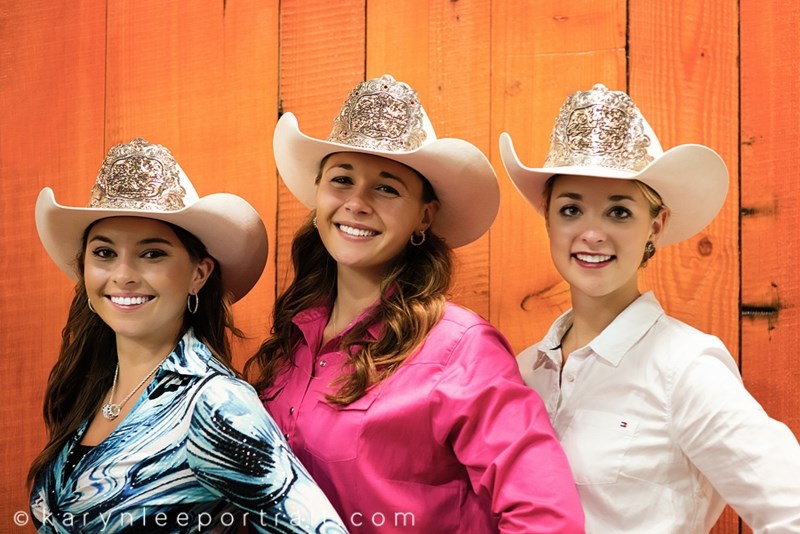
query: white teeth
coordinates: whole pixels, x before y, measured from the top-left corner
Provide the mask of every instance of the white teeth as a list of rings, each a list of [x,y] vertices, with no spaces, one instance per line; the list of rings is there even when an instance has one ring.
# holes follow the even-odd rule
[[[613,257],[609,255],[597,255],[579,254],[575,254],[576,258],[584,262],[591,263],[601,263],[609,260]]]
[[[111,296],[110,299],[113,303],[120,305],[126,306],[143,304],[151,300],[147,297],[119,297]]]
[[[339,229],[345,233],[357,237],[367,237],[377,235],[378,232],[360,229],[344,225],[339,225]]]

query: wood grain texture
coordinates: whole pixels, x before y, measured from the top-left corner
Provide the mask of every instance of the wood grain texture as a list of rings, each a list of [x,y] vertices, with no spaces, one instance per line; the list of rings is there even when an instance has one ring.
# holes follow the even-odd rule
[[[73,10],[47,3],[36,5],[10,4],[3,7],[2,58],[0,65],[0,192],[3,225],[0,261],[4,273],[0,281],[0,315],[3,327],[2,387],[2,428],[7,430],[1,438],[3,455],[0,472],[5,497],[0,505],[0,530],[11,524],[12,513],[27,509],[27,493],[23,485],[29,463],[44,445],[45,435],[41,420],[41,402],[47,377],[56,357],[60,339],[60,327],[48,328],[51,324],[63,325],[73,285],[49,259],[40,244],[34,223],[34,204],[40,188],[52,185],[58,201],[68,201],[73,184],[80,184],[84,174],[93,176],[96,170],[91,151],[102,153],[102,80],[96,76],[103,71],[103,4]],[[20,418],[31,420],[29,424],[19,425]]]
[[[488,155],[492,140],[489,126],[490,116],[490,2],[486,0],[475,2],[454,2],[447,0],[401,3],[381,0],[369,2],[367,14],[367,78],[373,78],[388,73],[416,89],[438,137],[456,137],[470,141]],[[482,239],[456,250],[456,274],[452,296],[453,300],[472,309],[485,317],[489,318],[489,237],[488,232]]]
[[[0,531],[17,531],[11,517],[18,511],[28,512],[28,494],[24,484],[28,466],[46,442],[41,409],[46,380],[57,356],[60,338],[74,284],[59,270],[42,249],[34,223],[34,205],[40,190],[47,185],[54,189],[57,201],[68,203],[77,198],[82,205],[89,199],[84,183],[96,174],[98,158],[102,156],[104,28],[105,9],[103,2],[88,2],[72,7],[49,2],[5,3],[0,8],[0,151],[0,216],[2,223],[0,230],[0,322],[3,342],[0,363],[0,452],[0,495]]]
[[[496,145],[499,133],[509,131],[523,163],[535,167],[543,162],[553,121],[566,95],[598,83],[629,91],[666,147],[693,142],[708,144],[720,153],[731,171],[731,189],[719,218],[690,241],[660,251],[642,276],[642,286],[653,289],[671,314],[721,338],[740,362],[746,386],[771,414],[800,434],[800,360],[794,356],[799,341],[800,239],[795,201],[800,182],[797,158],[800,79],[800,7],[790,0],[637,2],[620,0],[552,2],[542,0],[408,1],[244,0],[200,3],[88,0],[67,5],[45,0],[0,4],[0,268],[0,316],[4,337],[0,370],[2,428],[0,470],[0,531],[12,529],[13,512],[28,509],[24,479],[28,464],[44,443],[40,406],[48,374],[56,357],[73,285],[43,252],[33,222],[33,205],[40,188],[52,185],[61,204],[82,206],[107,148],[140,135],[169,147],[202,195],[224,190],[246,197],[264,218],[271,239],[268,267],[254,291],[234,307],[237,322],[252,338],[235,346],[239,366],[266,334],[275,297],[291,278],[289,248],[296,229],[309,213],[281,183],[273,164],[272,132],[280,111],[294,111],[305,134],[325,139],[346,95],[358,81],[388,72],[416,87],[439,135],[467,138],[489,155],[501,181],[501,208],[491,234],[457,252],[458,268],[454,298],[492,320],[518,351],[540,339],[554,318],[569,306],[568,290],[551,264],[543,221],[516,191],[503,170]],[[728,510],[713,532],[740,532],[738,517]]]
[[[800,92],[800,3],[777,0],[769,0],[758,3],[742,2],[740,6],[741,44],[741,265],[742,274],[741,367],[746,385],[770,415],[787,423],[796,436],[800,436],[800,397],[797,386],[800,382],[800,360],[797,356],[797,348],[800,343],[800,272],[797,268],[800,257],[800,215],[797,208],[797,199],[800,188],[800,163],[796,155],[800,140],[800,105],[796,97]]]
[[[274,244],[277,190],[274,186],[274,165],[266,126],[277,121],[277,83],[278,9],[256,1],[191,5],[150,0],[133,3],[109,3],[106,87],[106,141],[107,147],[139,136],[169,148],[201,196],[218,192],[236,193],[250,202],[262,216]],[[239,368],[263,336],[274,297],[274,263],[270,262],[258,285],[234,307],[237,323],[253,339],[236,345],[235,363]]]
[[[364,1],[350,0],[339,2],[294,0],[281,1],[280,24],[280,57],[279,99],[281,112],[293,112],[297,116],[300,132],[318,139],[326,139],[331,129],[333,122],[350,90],[364,78],[366,18]],[[274,179],[279,191],[277,213],[278,228],[276,245],[273,249],[277,259],[277,293],[283,292],[293,277],[290,254],[292,238],[302,222],[310,216],[310,211],[294,198],[275,173]],[[268,127],[270,147],[272,128]]]
[[[629,5],[629,92],[656,133],[664,149],[685,143],[702,143],[715,149],[725,160],[731,177],[727,201],[720,213],[708,228],[688,241],[660,250],[643,273],[641,286],[654,290],[668,313],[700,329],[720,337],[737,359],[739,330],[738,311],[739,267],[738,252],[738,137],[737,4],[735,0],[700,3],[686,0],[668,3],[635,2]],[[714,533],[739,533],[739,519],[729,508],[719,520]]]
[[[654,289],[669,313],[686,322],[720,337],[737,357],[738,339],[738,187],[738,106],[737,37],[736,1],[701,4],[686,1],[669,4],[638,3],[630,9],[630,94],[652,126],[665,149],[684,143],[700,143],[711,147],[721,155],[727,164],[731,178],[726,205],[710,226],[689,241],[660,250],[643,275],[645,285]]]
[[[544,221],[518,193],[505,172],[497,148],[497,138],[503,130],[511,135],[518,155],[524,164],[534,167],[542,164],[548,149],[552,125],[565,98],[574,91],[587,89],[596,83],[603,83],[612,88],[623,88],[625,79],[625,3],[621,1],[602,3],[582,1],[554,5],[543,2],[494,3],[492,15],[492,136],[491,157],[499,175],[502,202],[499,216],[492,229],[490,301],[492,322],[506,335],[517,352],[541,339],[554,319],[570,306],[568,288],[552,265]]]

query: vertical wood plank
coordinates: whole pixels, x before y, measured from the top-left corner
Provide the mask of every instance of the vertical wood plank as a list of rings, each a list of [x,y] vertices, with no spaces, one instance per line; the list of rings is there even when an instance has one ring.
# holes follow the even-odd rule
[[[302,133],[324,140],[330,132],[333,122],[350,90],[364,77],[365,39],[365,6],[363,0],[348,0],[334,3],[323,0],[285,0],[281,2],[280,23],[280,66],[279,95],[281,111],[295,113]],[[282,292],[292,279],[291,254],[291,243],[296,230],[310,213],[286,188],[275,173],[272,177],[279,189],[277,216],[277,242],[274,249],[277,259],[277,292]]]
[[[718,336],[726,343],[734,358],[738,357],[739,322],[738,317],[739,265],[738,256],[738,135],[737,4],[735,0],[721,0],[714,2],[687,1],[667,3],[634,2],[630,4],[629,21],[630,94],[652,126],[665,149],[683,143],[702,143],[715,149],[725,159],[731,178],[727,201],[716,220],[703,232],[686,242],[660,250],[642,274],[643,285],[654,290],[668,313],[700,329]],[[738,532],[738,518],[728,509],[713,532]]]
[[[259,211],[269,231],[271,258],[275,253],[275,214],[277,202],[269,125],[276,122],[278,22],[277,6],[254,1],[202,3],[194,5],[143,0],[135,2],[109,2],[108,29],[106,140],[108,147],[140,136],[168,147],[192,181],[201,196],[222,191],[243,196]],[[253,291],[234,307],[237,324],[253,338],[236,346],[235,364],[240,367],[257,345],[267,323],[266,317],[274,300],[274,262],[270,261],[265,273]]]
[[[783,0],[769,0],[757,3],[740,2],[741,60],[741,265],[742,274],[741,367],[746,385],[771,416],[787,423],[796,436],[800,436],[800,395],[796,392],[800,378],[800,361],[797,357],[797,348],[800,342],[800,275],[796,266],[800,260],[800,216],[797,209],[797,194],[800,189],[800,164],[796,155],[800,140],[800,105],[797,100],[800,89],[800,48],[800,4]]]
[[[468,140],[477,146],[488,156],[491,146],[489,65],[490,57],[490,2],[486,0],[468,3],[445,0],[400,3],[386,0],[369,2],[367,25],[367,77],[372,78],[387,73],[415,88],[431,120],[438,137],[456,137]],[[455,251],[456,273],[452,296],[455,301],[472,309],[485,317],[489,317],[489,234],[479,240]]]
[[[67,5],[41,0],[20,3],[4,2],[0,9],[0,194],[0,326],[3,338],[0,361],[0,473],[0,532],[20,531],[13,521],[16,511],[28,512],[28,493],[24,483],[31,460],[43,448],[46,437],[42,417],[42,401],[48,374],[56,359],[73,285],[44,252],[34,225],[34,205],[40,189],[48,185],[54,189],[57,201],[86,203],[89,196],[80,196],[85,175],[94,177],[102,150],[104,33],[105,3],[99,0]]]
[[[491,231],[490,286],[491,320],[508,338],[517,352],[541,339],[555,318],[570,306],[568,288],[552,265],[544,222],[519,194],[504,171],[497,147],[497,138],[502,131],[509,131],[520,159],[528,166],[541,166],[549,146],[549,137],[556,116],[567,95],[579,90],[586,90],[596,83],[603,83],[614,89],[624,88],[626,62],[625,57],[625,2],[621,0],[599,3],[587,0],[566,3],[534,2],[495,2],[492,6],[492,94],[492,160],[500,177],[502,202],[499,216]]]
[[[796,393],[796,386],[800,381],[800,363],[795,355],[800,339],[800,305],[800,276],[795,266],[800,259],[800,216],[796,208],[796,199],[800,181],[800,166],[795,153],[800,141],[799,121],[800,106],[794,96],[800,92],[800,51],[796,46],[800,39],[800,5],[773,0],[762,4],[742,6],[742,301],[744,316],[742,320],[742,369],[749,387],[770,414],[788,423],[800,435],[800,398]]]

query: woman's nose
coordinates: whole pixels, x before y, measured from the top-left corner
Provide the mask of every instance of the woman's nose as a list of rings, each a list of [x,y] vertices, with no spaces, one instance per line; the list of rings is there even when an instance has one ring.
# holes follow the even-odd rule
[[[371,212],[371,207],[368,196],[368,192],[362,188],[355,188],[345,202],[344,206],[348,211],[361,214]]]
[[[119,286],[125,286],[134,283],[138,280],[138,273],[132,264],[130,260],[123,258],[119,258],[115,265],[112,275],[112,281]]]

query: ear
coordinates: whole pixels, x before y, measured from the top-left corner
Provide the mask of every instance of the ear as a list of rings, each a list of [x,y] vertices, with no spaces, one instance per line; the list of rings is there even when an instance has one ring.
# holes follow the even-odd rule
[[[193,294],[197,294],[204,286],[214,269],[214,262],[211,258],[207,257],[201,260],[196,264],[191,286]]]
[[[432,225],[436,215],[440,207],[440,203],[437,199],[426,204],[423,208],[422,219],[418,228],[420,231],[429,229],[428,228]]]
[[[668,208],[664,207],[651,222],[651,229],[650,240],[657,246],[659,238],[663,235],[670,213]]]

